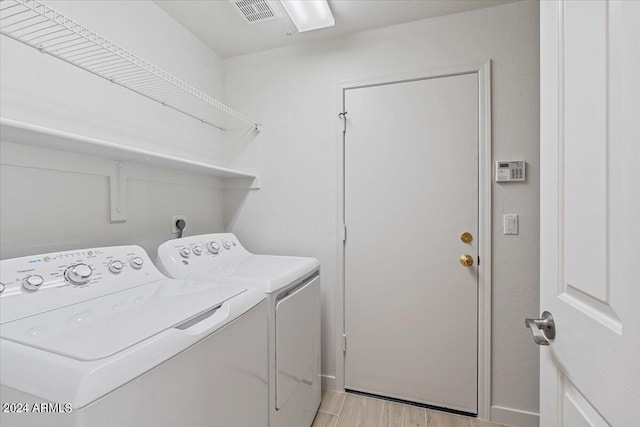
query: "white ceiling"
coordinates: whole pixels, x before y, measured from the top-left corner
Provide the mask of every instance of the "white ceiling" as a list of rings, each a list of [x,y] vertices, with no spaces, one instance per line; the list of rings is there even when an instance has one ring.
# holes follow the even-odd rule
[[[269,2],[280,16],[278,19],[252,24],[247,23],[231,2],[227,0],[155,0],[155,3],[222,57],[226,58],[275,48],[311,40],[319,40],[376,28],[422,19],[478,9],[516,1],[517,0],[328,0],[336,21],[335,27],[302,33],[297,33],[295,27],[278,0]],[[293,35],[287,36],[288,31]]]

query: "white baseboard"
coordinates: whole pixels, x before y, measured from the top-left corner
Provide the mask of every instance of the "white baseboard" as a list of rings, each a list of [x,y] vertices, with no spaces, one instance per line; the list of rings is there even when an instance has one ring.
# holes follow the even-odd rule
[[[325,375],[321,375],[321,384],[322,390],[336,390],[336,380],[335,376]]]
[[[539,427],[539,414],[515,409],[497,406],[491,406],[491,421],[494,422],[516,427]]]

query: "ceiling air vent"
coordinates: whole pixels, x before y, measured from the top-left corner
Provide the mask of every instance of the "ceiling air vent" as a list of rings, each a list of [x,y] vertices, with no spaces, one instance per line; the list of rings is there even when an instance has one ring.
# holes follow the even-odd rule
[[[248,23],[255,23],[267,21],[278,18],[278,16],[273,9],[267,0],[230,0],[235,6]]]

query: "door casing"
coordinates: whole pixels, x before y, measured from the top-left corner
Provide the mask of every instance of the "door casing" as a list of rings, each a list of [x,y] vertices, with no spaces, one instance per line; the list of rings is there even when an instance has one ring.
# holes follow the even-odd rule
[[[491,237],[492,216],[491,193],[492,188],[491,127],[491,61],[473,63],[401,73],[346,80],[337,83],[336,104],[336,132],[338,144],[337,167],[337,189],[336,236],[338,273],[335,300],[335,320],[336,328],[335,347],[336,373],[335,378],[324,377],[323,389],[345,390],[345,355],[343,349],[343,338],[345,331],[345,286],[344,215],[345,211],[344,162],[345,125],[348,133],[348,110],[345,119],[337,116],[344,110],[344,98],[346,90],[384,84],[389,84],[467,74],[476,74],[478,79],[478,175],[478,240],[479,244],[478,251],[480,262],[478,273],[478,417],[486,420],[490,419],[491,373]]]

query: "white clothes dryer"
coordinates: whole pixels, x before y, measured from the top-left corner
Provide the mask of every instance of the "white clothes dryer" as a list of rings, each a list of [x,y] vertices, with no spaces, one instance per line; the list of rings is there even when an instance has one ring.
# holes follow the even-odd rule
[[[319,261],[313,258],[260,255],[252,254],[241,245],[236,236],[230,233],[218,233],[171,240],[159,245],[156,263],[160,270],[170,277],[232,284],[257,288],[267,296],[268,309],[269,371],[269,426],[274,427],[309,427],[313,421],[321,401],[320,355],[320,294]]]
[[[168,279],[157,270],[143,249],[137,246],[124,246],[69,251],[4,260],[0,264],[0,397],[3,405],[0,424],[15,426],[167,427],[184,426],[196,427],[267,426],[268,381],[266,316],[267,308],[264,293],[238,285],[210,285],[204,282]]]

